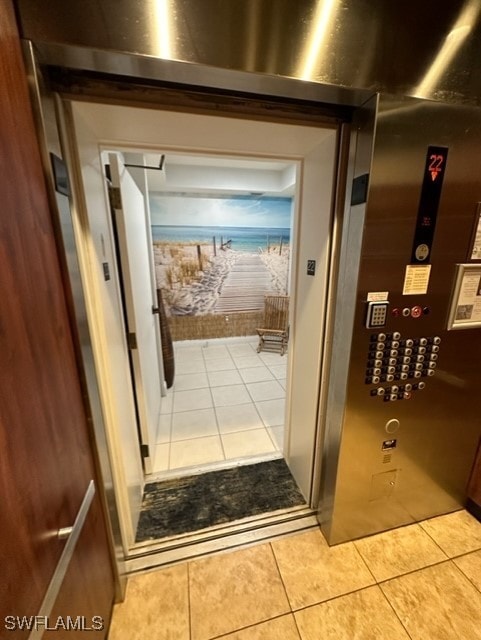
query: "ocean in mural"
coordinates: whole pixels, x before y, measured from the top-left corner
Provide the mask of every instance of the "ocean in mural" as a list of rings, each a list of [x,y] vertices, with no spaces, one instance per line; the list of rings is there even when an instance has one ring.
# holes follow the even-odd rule
[[[268,247],[282,244],[287,245],[290,240],[290,228],[265,227],[226,227],[220,226],[152,225],[152,236],[154,241],[177,243],[186,243],[213,244],[215,237],[216,249],[220,249],[221,243],[228,244],[230,249],[242,252],[256,252],[267,249]]]
[[[162,291],[167,312],[169,316],[228,315],[262,310],[265,294],[286,294],[288,290],[292,205],[292,198],[240,196],[226,198],[197,195],[154,194],[150,199],[153,251],[157,285]]]

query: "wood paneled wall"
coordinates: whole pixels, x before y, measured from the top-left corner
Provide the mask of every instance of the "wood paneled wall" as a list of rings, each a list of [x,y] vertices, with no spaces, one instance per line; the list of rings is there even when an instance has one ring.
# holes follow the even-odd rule
[[[36,615],[65,543],[57,540],[57,529],[72,524],[94,471],[85,410],[83,403],[45,184],[32,116],[14,13],[10,0],[0,2],[0,381],[0,501],[0,637],[3,637],[4,617],[8,615]],[[88,583],[78,577],[77,598],[93,597],[98,615],[109,616],[113,595],[113,581],[104,520],[96,497],[87,525],[89,558],[95,557],[95,588],[88,594]],[[75,609],[82,601],[69,598],[73,609],[65,613],[77,615]],[[82,566],[81,557],[77,557],[74,564]],[[15,637],[25,637],[19,631]]]

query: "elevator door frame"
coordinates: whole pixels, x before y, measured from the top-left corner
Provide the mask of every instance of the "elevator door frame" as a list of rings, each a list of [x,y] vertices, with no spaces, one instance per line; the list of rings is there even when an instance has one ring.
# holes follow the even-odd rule
[[[43,78],[49,76],[49,65],[62,70],[61,76],[68,86],[69,72],[80,71],[89,86],[90,72],[109,72],[115,84],[124,84],[129,91],[127,102],[124,93],[120,98],[107,89],[99,101],[115,104],[126,103],[152,107],[152,95],[145,101],[145,85],[138,94],[129,85],[154,79],[154,93],[163,87],[176,95],[180,91],[200,93],[202,104],[198,111],[216,111],[215,94],[220,95],[230,106],[230,111],[239,112],[247,103],[250,115],[261,120],[270,119],[278,115],[278,120],[303,124],[318,121],[343,123],[350,119],[347,114],[356,113],[360,118],[375,119],[372,108],[364,109],[364,102],[376,95],[371,92],[329,87],[313,83],[265,75],[231,71],[169,61],[145,59],[140,56],[99,52],[93,58],[88,50],[67,46],[38,45],[36,54],[27,42],[25,49],[30,74],[33,79],[35,103],[44,155],[51,149],[58,150],[58,134],[51,126],[53,111],[53,95],[43,88]],[[349,132],[349,125],[341,125],[341,151],[337,172],[338,183],[335,192],[335,207],[332,235],[331,271],[329,275],[329,292],[330,312],[325,329],[322,380],[325,392],[328,386],[328,366],[334,323],[333,301],[336,296],[339,251],[343,218],[349,215],[350,188],[345,186],[357,173],[357,132]],[[70,238],[71,223],[64,214],[59,216],[62,227],[59,240],[67,254],[71,249]],[[111,477],[111,469],[103,438],[97,453],[104,477]],[[96,434],[102,422],[95,393],[92,424]],[[95,390],[97,385],[90,365],[84,372],[88,388]],[[316,463],[318,467],[323,454],[321,447],[323,432],[319,428],[316,446]],[[117,549],[120,536],[117,516],[111,521],[113,539]],[[324,423],[326,398],[321,396],[319,404],[319,425]],[[111,485],[106,485],[104,489],[106,502],[112,512]],[[62,86],[59,93],[65,98],[76,98],[67,86]],[[78,307],[83,311],[84,303],[77,298],[72,306],[72,315],[77,315]],[[267,523],[263,534],[271,536],[281,531]],[[69,272],[73,282],[78,276],[77,265],[69,263]],[[316,478],[312,500],[314,505],[319,494],[319,482]],[[86,99],[91,89],[80,88],[81,99]],[[45,162],[47,176],[52,181],[51,171]],[[50,89],[58,90],[53,81],[49,78]],[[93,82],[99,86],[98,75]],[[248,540],[254,539],[251,530]],[[77,289],[74,297],[79,298]]]
[[[253,156],[292,161],[302,161],[302,174],[297,187],[295,231],[293,241],[297,246],[294,252],[296,260],[302,259],[302,265],[294,265],[293,292],[293,342],[299,344],[300,351],[295,347],[290,366],[298,373],[290,378],[296,382],[294,398],[288,407],[295,421],[295,430],[288,445],[288,459],[293,473],[312,508],[312,489],[314,482],[314,458],[317,424],[317,408],[323,339],[326,310],[328,278],[331,260],[332,213],[334,196],[333,185],[337,176],[338,129],[331,126],[317,128],[290,126],[286,123],[259,123],[246,119],[242,125],[244,135],[232,134],[233,145],[239,145],[238,149],[226,148],[217,149],[217,153],[247,155],[244,147],[254,146]],[[115,128],[109,129],[106,123],[116,120],[115,107],[76,103],[78,112],[74,115],[72,124],[82,121],[92,126],[92,135],[108,134],[111,138],[97,142],[101,148],[127,148],[113,137]],[[175,114],[159,111],[137,112],[127,109],[130,114],[116,117],[132,122],[136,114],[143,123],[139,130],[144,136],[147,126],[149,135],[164,119],[170,118],[166,128],[170,131],[175,129],[174,123],[180,120],[181,132],[188,128],[188,121],[196,117],[192,114]],[[229,144],[224,141],[233,123],[222,117],[208,118],[202,115],[200,124],[213,129],[208,136],[201,134],[199,140],[206,139],[215,146]],[[286,144],[258,142],[258,136],[268,129],[275,138],[285,136],[293,146],[292,155],[275,155],[274,147],[281,148]],[[306,257],[317,257],[319,273],[316,281],[305,277],[304,269]],[[198,154],[209,150],[200,147],[183,151]],[[138,151],[146,143],[135,138],[135,145]],[[300,373],[307,370],[311,373],[306,379],[300,380]],[[304,214],[299,215],[300,199],[304,199]],[[199,115],[191,128],[199,131]],[[299,258],[309,244],[311,252]],[[220,134],[214,130],[222,126],[224,133]],[[299,140],[295,154],[294,136]],[[323,239],[313,242],[312,236]],[[255,142],[245,143],[246,137]],[[91,205],[91,211],[100,209]],[[97,131],[92,123],[97,121]],[[302,314],[297,308],[302,304]],[[79,138],[77,144],[83,145]]]

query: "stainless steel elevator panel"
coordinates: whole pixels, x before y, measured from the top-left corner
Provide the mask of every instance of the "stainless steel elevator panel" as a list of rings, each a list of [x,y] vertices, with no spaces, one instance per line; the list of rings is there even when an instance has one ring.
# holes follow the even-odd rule
[[[352,319],[348,378],[334,378],[342,362],[332,362],[333,388],[329,402],[325,444],[323,493],[320,510],[321,527],[331,545],[462,508],[465,501],[466,487],[481,430],[479,393],[480,385],[481,338],[479,329],[447,331],[448,317],[457,264],[467,261],[476,213],[476,204],[481,198],[481,182],[479,178],[481,114],[477,109],[444,105],[411,99],[397,100],[381,98],[378,113],[358,274],[345,272],[346,281],[359,277]],[[426,294],[406,294],[403,290],[406,266],[410,266],[428,146],[447,147],[447,161],[430,255],[424,260],[432,266]],[[389,302],[385,326],[365,328],[369,293],[386,293]],[[335,338],[334,353],[342,353],[342,343],[349,338],[348,329]],[[345,401],[340,412],[337,400],[345,391]],[[356,215],[360,205],[351,207],[351,217]]]

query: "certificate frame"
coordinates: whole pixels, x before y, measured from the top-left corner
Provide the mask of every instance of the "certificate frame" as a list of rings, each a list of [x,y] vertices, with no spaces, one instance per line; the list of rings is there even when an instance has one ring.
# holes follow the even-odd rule
[[[469,329],[481,327],[481,262],[474,263],[461,263],[456,265],[456,276],[454,288],[452,296],[448,320],[447,330]]]
[[[476,203],[476,209],[474,222],[470,240],[469,251],[467,257],[467,261],[474,263],[481,263],[481,202]]]

